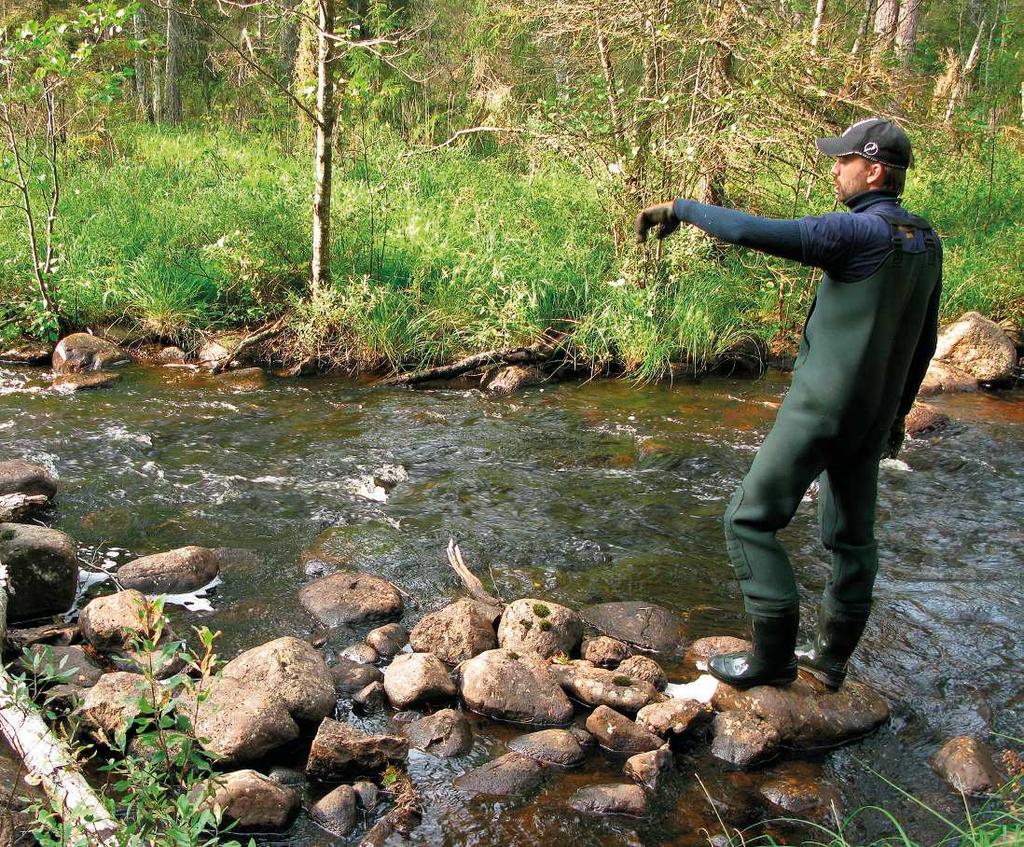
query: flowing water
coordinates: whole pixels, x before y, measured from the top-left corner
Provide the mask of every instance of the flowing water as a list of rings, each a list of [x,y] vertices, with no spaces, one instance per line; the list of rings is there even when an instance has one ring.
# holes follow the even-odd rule
[[[384,390],[328,378],[272,381],[262,390],[233,392],[211,378],[172,369],[129,368],[113,388],[67,396],[35,389],[37,371],[0,369],[0,455],[43,463],[60,477],[60,496],[51,522],[81,543],[84,565],[98,570],[140,555],[189,544],[250,548],[258,558],[227,572],[202,603],[171,611],[179,632],[201,622],[221,631],[220,652],[227,657],[283,634],[309,637],[316,629],[297,604],[296,591],[326,568],[352,567],[392,580],[412,598],[405,625],[460,593],[444,552],[449,536],[458,539],[469,564],[506,599],[534,595],[573,606],[628,599],[655,602],[681,614],[692,637],[745,633],[744,615],[722,540],[721,513],[771,423],[788,379],[778,374],[758,380],[709,378],[699,382],[644,388],[608,381],[551,385],[499,401],[466,386],[426,391]],[[879,505],[881,564],[875,611],[853,672],[889,697],[894,716],[878,733],[849,747],[768,767],[837,786],[846,812],[875,802],[891,809],[925,842],[945,828],[887,783],[894,783],[939,810],[957,815],[957,801],[930,771],[926,759],[949,734],[991,732],[1024,738],[1022,559],[1024,555],[1024,393],[937,398],[957,423],[942,436],[912,441],[898,462],[883,464]],[[579,785],[620,779],[622,761],[596,752],[582,770],[551,777],[540,793],[527,800],[469,803],[450,786],[452,777],[497,755],[517,730],[477,719],[477,740],[471,755],[446,762],[413,752],[409,768],[425,802],[424,820],[410,840],[424,844],[562,844],[567,837],[593,844],[706,844],[705,832],[752,824],[774,815],[756,800],[764,774],[733,772],[714,761],[703,743],[678,756],[678,773],[644,821],[584,819],[565,805]],[[812,491],[784,537],[798,568],[807,624],[826,576],[827,562],[816,538]],[[335,844],[302,816],[287,834],[261,836],[261,844]],[[892,828],[867,812],[850,829],[854,842],[878,836]],[[778,837],[796,839],[799,831],[773,824]],[[665,664],[675,682],[685,671],[672,661]],[[383,727],[383,718],[356,718],[365,726]]]

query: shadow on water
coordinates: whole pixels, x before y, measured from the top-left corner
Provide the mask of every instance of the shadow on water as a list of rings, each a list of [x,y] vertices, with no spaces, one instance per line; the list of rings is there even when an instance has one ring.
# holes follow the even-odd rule
[[[575,606],[618,599],[653,601],[682,614],[692,636],[744,633],[742,606],[721,542],[721,514],[772,420],[788,383],[778,374],[756,382],[718,378],[668,387],[636,388],[620,382],[556,385],[500,400],[456,388],[428,391],[380,390],[326,378],[272,382],[264,390],[232,393],[211,380],[161,369],[128,369],[114,388],[64,397],[33,389],[35,376],[24,370],[0,369],[0,443],[3,454],[48,465],[62,481],[54,524],[82,543],[86,562],[124,562],[130,557],[188,544],[250,548],[259,556],[235,567],[211,593],[212,611],[173,610],[181,632],[200,622],[222,631],[221,652],[227,656],[282,634],[309,637],[314,628],[295,602],[297,589],[320,573],[349,566],[391,579],[416,600],[406,625],[459,592],[443,551],[450,535],[459,540],[467,559],[507,599],[534,594]],[[957,804],[927,767],[927,758],[949,734],[995,732],[1024,737],[1020,634],[1024,620],[1021,573],[1024,538],[1024,396],[1018,394],[939,398],[936,403],[959,422],[948,434],[911,442],[900,463],[886,463],[880,476],[879,539],[882,556],[876,607],[854,674],[880,689],[894,705],[891,725],[855,745],[796,764],[807,778],[837,785],[846,811],[873,802],[892,808],[926,839],[937,825],[864,766],[954,814]],[[447,762],[414,754],[409,768],[428,808],[412,841],[425,844],[563,843],[567,837],[593,844],[704,844],[701,828],[720,829],[697,773],[729,826],[744,826],[774,814],[756,798],[766,775],[729,772],[699,745],[679,757],[679,772],[647,820],[588,820],[567,809],[566,801],[578,785],[621,778],[621,761],[596,753],[583,770],[551,778],[530,801],[470,802],[451,786],[451,778],[498,753],[515,731],[479,721],[480,736],[470,756]],[[806,623],[811,621],[827,570],[809,495],[784,537],[798,566]],[[266,843],[335,844],[304,817],[285,836],[261,838]],[[881,818],[863,818],[859,838],[885,834]]]

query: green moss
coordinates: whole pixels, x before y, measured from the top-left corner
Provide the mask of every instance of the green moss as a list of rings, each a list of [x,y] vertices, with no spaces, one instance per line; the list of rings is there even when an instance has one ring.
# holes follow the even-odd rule
[[[541,631],[547,632],[551,630],[552,626],[551,622],[548,620],[543,620],[539,623],[539,627]]]
[[[612,679],[615,685],[624,687],[632,685],[632,681],[630,677],[623,675],[617,675]]]
[[[15,531],[11,529],[3,531],[0,535],[0,539],[5,541],[13,539],[15,536]]]
[[[532,609],[535,615],[540,618],[547,618],[550,614],[550,609],[545,605],[541,603],[534,603]]]

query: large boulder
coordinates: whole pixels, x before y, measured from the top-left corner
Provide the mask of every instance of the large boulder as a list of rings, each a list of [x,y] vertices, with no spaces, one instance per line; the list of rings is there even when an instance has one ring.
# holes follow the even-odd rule
[[[600,745],[613,752],[633,754],[656,750],[664,744],[663,740],[638,725],[627,717],[606,706],[600,706],[587,718],[586,728],[597,740]]]
[[[333,627],[359,625],[367,622],[400,617],[403,611],[403,602],[400,593],[387,581],[367,574],[348,572],[331,574],[306,585],[299,593],[300,604],[315,619],[324,626]]]
[[[48,470],[40,466],[21,459],[14,459],[0,462],[0,496],[12,494],[23,494],[28,496],[41,495],[51,499],[55,496],[57,489],[56,480]]]
[[[85,333],[76,333],[62,338],[53,353],[52,368],[55,373],[75,373],[87,371],[93,371],[129,363],[131,359],[124,350],[107,340]]]
[[[441,758],[447,758],[463,755],[469,752],[473,743],[473,735],[468,721],[462,713],[453,709],[444,709],[432,715],[417,719],[402,726],[402,734],[408,739],[410,746]]]
[[[126,733],[141,713],[140,700],[150,696],[150,689],[144,675],[124,672],[114,672],[103,675],[97,683],[88,689],[79,712],[82,724],[95,738],[106,743],[111,743],[116,735]]]
[[[646,705],[661,699],[657,691],[649,682],[625,675],[619,670],[608,670],[594,667],[584,661],[577,661],[567,664],[552,663],[551,668],[567,695],[591,708],[603,705],[625,713],[635,714]]]
[[[247,769],[216,776],[199,789],[208,795],[203,807],[215,806],[220,808],[226,821],[235,821],[241,829],[283,829],[298,809],[300,801],[298,793],[251,769]]]
[[[457,689],[450,676],[448,668],[435,655],[428,653],[407,653],[397,656],[384,672],[384,687],[390,701],[396,708],[405,709],[417,702],[451,698],[457,693]]]
[[[971,796],[987,794],[998,788],[1002,781],[993,761],[991,752],[986,745],[974,738],[967,736],[959,736],[950,739],[935,753],[931,760],[932,767],[955,791]]]
[[[1017,353],[1014,343],[1000,326],[977,312],[967,312],[952,324],[943,328],[939,335],[933,360],[982,382],[1002,382],[1011,378],[1017,362]]]
[[[933,360],[930,364],[918,392],[918,396],[926,396],[941,393],[950,393],[973,392],[978,391],[978,381],[972,376]]]
[[[647,812],[647,797],[643,789],[634,784],[602,784],[583,787],[576,791],[569,800],[570,807],[578,812],[589,815],[624,815],[632,817],[643,817]]]
[[[415,651],[432,653],[448,664],[454,665],[497,647],[497,639],[494,626],[494,609],[478,601],[467,599],[460,599],[438,611],[424,616],[412,630],[409,641]]]
[[[544,779],[543,766],[533,759],[513,752],[504,755],[484,765],[471,770],[453,780],[455,787],[465,792],[476,795],[501,796],[522,796],[539,786]]]
[[[75,599],[78,582],[78,564],[75,545],[71,538],[59,531],[29,524],[0,523],[0,560],[6,565],[12,590],[7,612],[9,622],[14,623],[64,612],[68,610]]]
[[[370,735],[350,725],[326,717],[322,722],[313,741],[307,762],[306,771],[311,778],[325,782],[336,781],[353,770],[380,770],[392,763],[403,763],[408,757],[408,742],[403,738],[387,734]]]
[[[520,654],[509,650],[498,649],[485,652],[466,662],[462,667],[461,694],[467,706],[474,711],[495,719],[536,725],[561,725],[570,721],[573,715],[573,707],[547,663],[532,653]]]
[[[499,645],[503,648],[519,652],[534,652],[545,659],[560,654],[571,654],[579,645],[582,639],[583,623],[579,615],[571,609],[557,604],[525,597],[512,603],[504,611],[497,632]]]
[[[560,729],[547,729],[517,737],[509,742],[508,746],[511,751],[527,756],[544,764],[562,767],[574,767],[580,765],[585,757],[585,752],[580,742],[571,731]]]
[[[123,587],[137,590],[147,594],[175,594],[195,591],[213,580],[219,574],[219,560],[217,552],[211,549],[197,546],[188,546],[182,548],[137,558],[120,567],[116,576]]]
[[[221,675],[226,679],[232,679],[248,689],[264,691],[279,701],[296,721],[319,721],[333,712],[336,702],[335,688],[331,675],[321,654],[307,642],[293,637],[282,637],[246,651],[225,665]]]
[[[582,613],[584,620],[603,634],[644,650],[663,654],[680,655],[684,652],[686,635],[682,620],[672,612],[655,604],[637,601],[601,603],[585,608]]]
[[[258,761],[268,753],[296,739],[299,734],[299,728],[279,699],[272,692],[251,689],[232,679],[211,679],[200,687],[206,696],[198,699],[186,694],[179,701],[179,711],[193,721],[194,732],[206,750],[223,762],[238,764]]]

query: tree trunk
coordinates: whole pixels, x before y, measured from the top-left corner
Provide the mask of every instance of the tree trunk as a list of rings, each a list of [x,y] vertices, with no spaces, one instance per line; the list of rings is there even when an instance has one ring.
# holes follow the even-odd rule
[[[141,49],[135,51],[134,60],[135,91],[139,111],[150,124],[154,122],[153,102],[149,95],[147,81],[146,56]],[[145,37],[146,27],[146,12],[141,3],[133,17],[133,34],[136,40],[140,41]]]
[[[855,58],[860,52],[867,35],[871,21],[874,7],[874,0],[866,0],[865,5],[864,13],[861,19],[857,34],[851,49],[850,55]]]
[[[875,46],[875,54],[879,55],[892,49],[899,18],[900,4],[899,0],[879,0],[875,14],[874,31],[876,37]]]
[[[981,43],[986,24],[984,16],[980,21],[975,39],[970,52],[957,78],[956,83],[952,86],[944,118],[945,123],[950,123],[956,108],[970,90],[970,78],[979,64]]]
[[[163,118],[163,104],[162,65],[157,54],[153,53],[151,57],[150,68],[150,72],[149,89],[152,101],[151,107],[155,122],[162,122]]]
[[[818,46],[827,6],[827,0],[817,0],[815,16],[812,27],[811,38],[811,46],[817,48]]]
[[[317,76],[315,146],[315,187],[314,191],[311,278],[311,287],[314,291],[329,286],[331,282],[330,250],[331,246],[330,229],[333,141],[336,115],[334,73],[333,62],[336,50],[334,38],[336,16],[335,0],[317,0],[319,30],[317,38]]]
[[[299,22],[297,16],[298,9],[296,4],[285,4],[283,10],[284,18],[280,34],[279,44],[280,60],[280,72],[279,81],[282,87],[289,87],[294,78],[299,45]]]
[[[164,98],[162,120],[172,124],[180,124],[182,117],[182,106],[180,89],[181,53],[181,19],[177,9],[177,0],[168,0],[167,13],[165,70],[164,75]]]
[[[908,64],[914,50],[916,43],[919,15],[923,0],[903,0],[901,6],[895,39],[897,55],[902,65]]]
[[[304,102],[308,102],[308,86],[317,76],[317,53],[318,47],[316,21],[319,17],[317,0],[299,0],[296,9],[297,36],[296,55],[293,65],[292,90],[295,97]],[[300,124],[307,125],[310,116],[299,108],[298,117]]]
[[[605,82],[611,125],[617,151],[621,152],[623,145],[623,130],[619,104],[617,85],[608,40],[599,20],[597,26],[597,45],[599,57]]]

